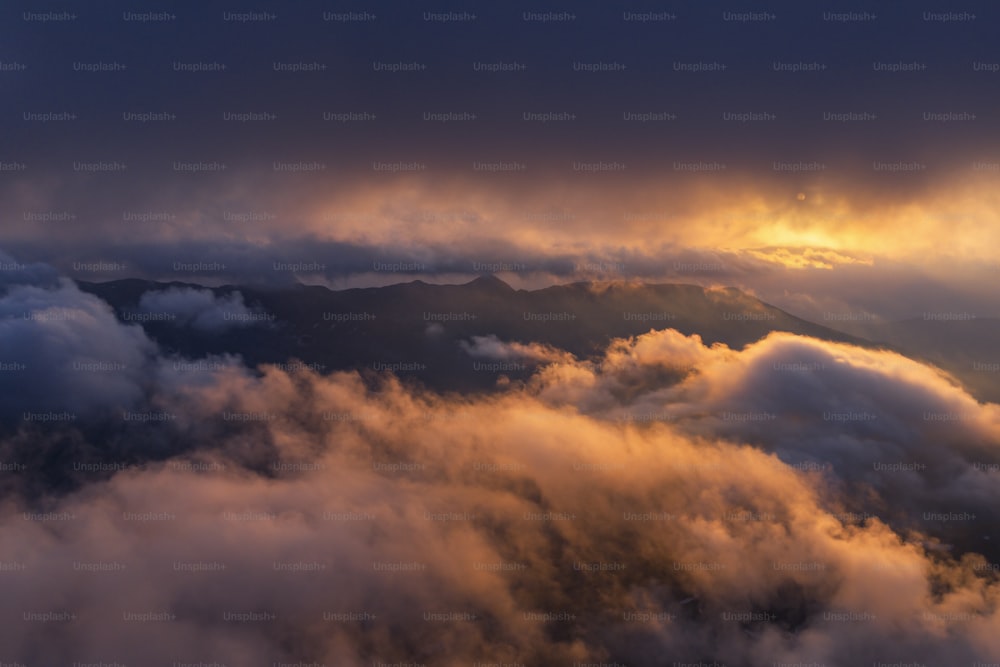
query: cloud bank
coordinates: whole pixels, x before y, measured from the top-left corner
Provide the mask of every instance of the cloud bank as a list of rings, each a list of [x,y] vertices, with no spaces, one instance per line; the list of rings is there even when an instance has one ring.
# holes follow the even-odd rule
[[[109,306],[97,297],[83,293],[68,279],[42,281],[32,285],[22,274],[19,282],[8,283],[0,293],[0,376],[0,420],[30,419],[23,413],[68,411],[83,416],[129,407],[144,395],[144,372],[157,350],[139,325],[120,325]]]
[[[11,288],[0,303],[6,312],[70,307],[85,326],[75,337],[46,319],[3,319],[5,342],[31,339],[41,372],[4,387],[4,397],[57,395],[90,410],[84,424],[4,421],[4,495],[0,504],[1,660],[41,665],[78,662],[161,663],[451,664],[700,663],[733,665],[894,663],[936,665],[966,664],[1000,654],[996,539],[1000,421],[997,405],[978,403],[942,372],[898,355],[780,333],[738,351],[666,330],[612,343],[600,359],[585,361],[539,346],[479,338],[469,348],[488,358],[546,361],[528,381],[479,397],[434,394],[385,375],[375,379],[274,366],[253,373],[234,359],[164,359],[136,327],[122,324],[96,300],[64,285]],[[116,354],[144,369],[141,379],[126,372],[66,389],[64,375],[39,360],[62,349],[66,360]],[[18,462],[58,436],[64,439],[57,464],[71,467],[87,452],[86,483],[38,492],[39,470]],[[97,407],[130,403],[136,419],[128,426]],[[130,444],[126,461],[107,441]]]
[[[165,314],[172,317],[169,321],[177,326],[188,326],[204,333],[217,333],[227,329],[245,327],[267,321],[266,314],[252,311],[245,305],[242,293],[237,291],[217,298],[211,290],[205,289],[171,287],[165,290],[151,291],[142,294],[139,303],[139,311],[148,314]]]

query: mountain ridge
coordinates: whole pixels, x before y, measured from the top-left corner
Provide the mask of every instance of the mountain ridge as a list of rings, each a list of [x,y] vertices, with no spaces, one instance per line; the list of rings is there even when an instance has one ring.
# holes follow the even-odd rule
[[[192,358],[225,353],[238,354],[250,365],[298,360],[321,367],[324,371],[379,368],[382,364],[407,364],[418,369],[407,374],[435,389],[482,390],[495,386],[500,373],[481,371],[465,345],[477,337],[492,335],[505,342],[539,342],[569,351],[582,359],[599,355],[611,339],[641,335],[653,329],[674,328],[686,335],[698,334],[706,344],[721,342],[738,349],[777,330],[870,347],[870,341],[797,317],[736,289],[719,290],[679,283],[580,282],[529,290],[513,288],[497,276],[487,275],[462,284],[431,284],[415,281],[380,287],[333,290],[323,286],[268,289],[235,285],[212,287],[174,281],[169,283],[128,279],[99,283],[78,281],[79,288],[108,302],[120,319],[137,309],[143,294],[175,288],[209,290],[218,300],[239,291],[249,309],[274,315],[269,324],[201,331],[179,322],[140,322],[147,334],[169,352]],[[526,363],[524,377],[533,369]]]

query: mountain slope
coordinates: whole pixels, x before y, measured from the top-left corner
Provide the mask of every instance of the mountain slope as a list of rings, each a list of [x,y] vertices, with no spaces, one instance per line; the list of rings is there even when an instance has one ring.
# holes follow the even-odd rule
[[[859,323],[852,327],[837,325],[843,329],[875,341],[879,341],[913,358],[923,360],[938,366],[954,375],[980,400],[1000,402],[1000,318],[977,318],[964,320],[939,320],[916,318],[906,320]]]
[[[404,364],[398,374],[414,377],[436,389],[471,390],[494,387],[499,371],[485,371],[459,342],[493,334],[503,341],[547,343],[584,358],[600,351],[611,338],[639,335],[653,329],[674,328],[685,334],[700,334],[706,343],[720,342],[739,348],[777,330],[864,345],[867,341],[796,317],[734,289],[712,290],[685,284],[621,284],[575,283],[531,291],[514,289],[491,275],[463,285],[432,285],[419,281],[383,287],[335,291],[316,286],[269,289],[227,286],[211,289],[189,284],[126,280],[103,283],[78,282],[81,289],[106,300],[122,318],[137,311],[142,294],[173,288],[209,290],[220,300],[239,290],[249,308],[274,315],[271,324],[203,331],[169,322],[143,322],[146,332],[168,350],[192,358],[224,353],[240,354],[250,364],[285,362],[295,358],[324,372],[348,368],[377,370],[388,364]],[[505,373],[517,377],[527,371]]]

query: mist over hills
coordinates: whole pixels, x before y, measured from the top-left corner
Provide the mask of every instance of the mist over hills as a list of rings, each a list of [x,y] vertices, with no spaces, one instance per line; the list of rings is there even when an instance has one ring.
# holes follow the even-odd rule
[[[533,359],[512,359],[505,365],[488,364],[489,353],[469,345],[474,339],[494,336],[500,341],[549,345],[584,359],[602,353],[609,340],[639,335],[654,329],[672,328],[686,335],[698,334],[706,344],[720,343],[738,349],[777,330],[834,341],[865,345],[865,340],[794,316],[735,289],[711,289],[685,284],[574,283],[535,290],[515,290],[495,276],[483,276],[463,285],[440,285],[417,281],[384,287],[331,290],[321,286],[299,286],[281,289],[235,286],[208,288],[188,283],[162,283],[132,279],[100,283],[78,282],[79,288],[108,302],[122,321],[141,322],[148,335],[168,351],[190,358],[227,353],[240,355],[247,364],[284,363],[294,358],[320,372],[348,369],[377,371],[386,367],[438,390],[484,390],[495,386],[501,374],[516,380],[527,376],[536,365]],[[218,326],[201,326],[192,318],[159,319],[190,309],[187,301],[210,292],[216,301],[201,310],[213,309]],[[152,295],[173,294],[176,298],[154,305]],[[233,308],[233,296],[239,294],[245,307]]]

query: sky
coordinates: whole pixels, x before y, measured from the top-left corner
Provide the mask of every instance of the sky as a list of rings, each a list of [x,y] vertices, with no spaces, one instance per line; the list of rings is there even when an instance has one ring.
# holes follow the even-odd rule
[[[66,2],[48,14],[28,2],[4,6],[0,112],[8,132],[0,152],[0,243],[23,262],[44,261],[80,280],[137,277],[219,284],[304,282],[339,287],[385,284],[412,278],[454,283],[491,271],[518,286],[535,287],[581,279],[678,281],[739,286],[804,316],[865,309],[887,319],[920,316],[913,298],[897,294],[872,304],[858,284],[915,284],[925,309],[958,305],[994,317],[999,304],[985,288],[1000,272],[995,254],[1000,166],[997,118],[1000,56],[989,32],[999,11],[989,3],[929,7],[882,3],[856,7],[780,2],[754,7],[715,3],[437,4],[433,6],[323,3],[216,5],[179,1],[159,7]]]

